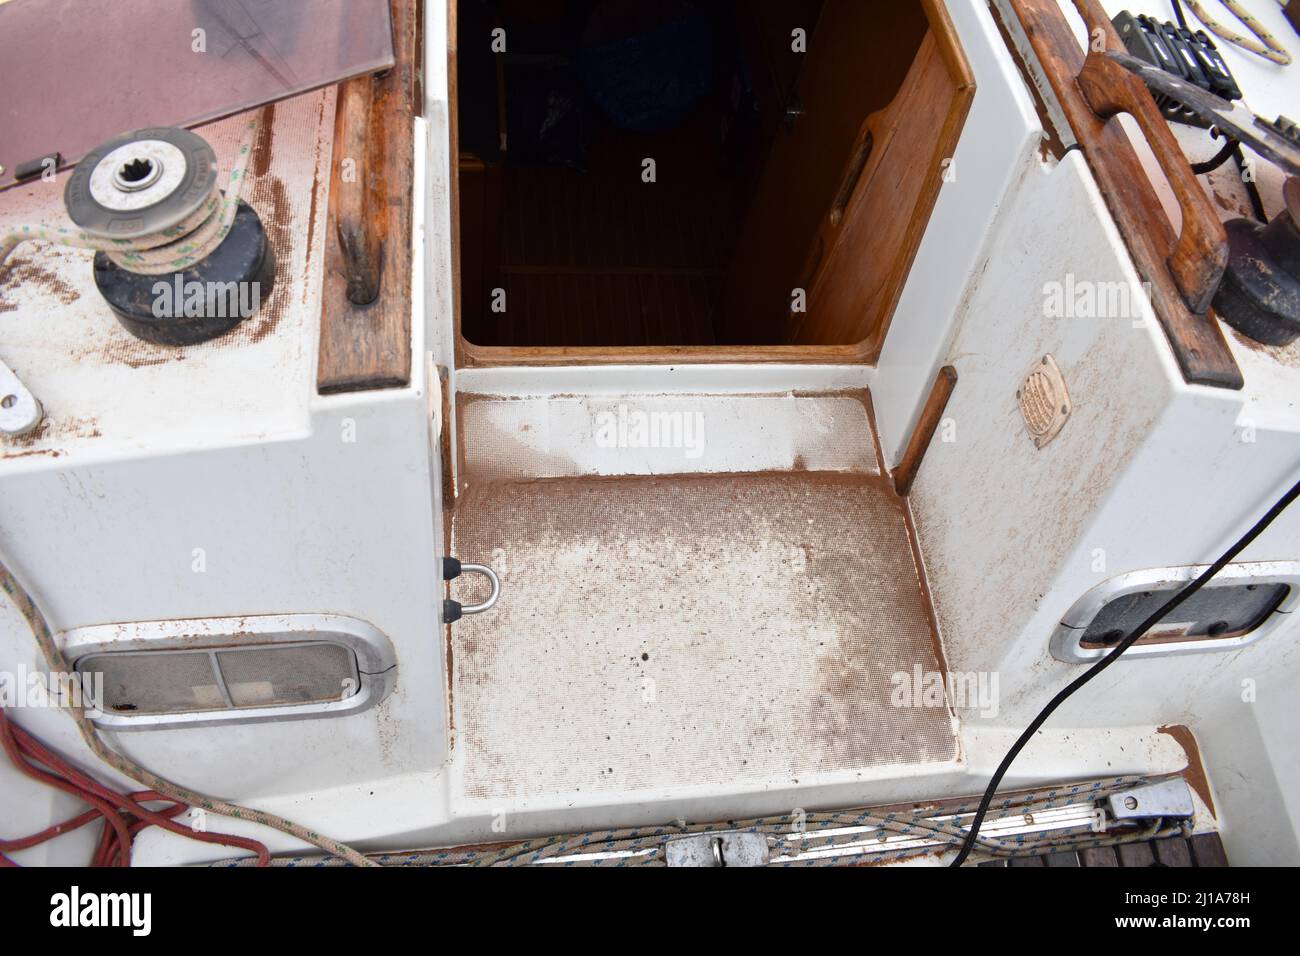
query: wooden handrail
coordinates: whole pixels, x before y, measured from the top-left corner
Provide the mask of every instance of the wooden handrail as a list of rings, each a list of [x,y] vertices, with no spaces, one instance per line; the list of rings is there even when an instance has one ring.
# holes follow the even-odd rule
[[[358,78],[340,84],[331,170],[317,383],[320,394],[405,387],[411,381],[412,227],[414,156],[414,118],[418,111],[419,41],[418,0],[391,0],[395,66],[383,74]]]
[[[1149,289],[1152,306],[1186,382],[1230,389],[1241,389],[1245,382],[1205,293],[1216,281],[1221,255],[1216,229],[1204,216],[1204,209],[1193,196],[1202,187],[1177,173],[1173,176],[1183,182],[1181,201],[1187,201],[1194,214],[1181,239],[1174,231],[1142,163],[1119,122],[1113,118],[1116,110],[1137,114],[1138,121],[1156,107],[1145,87],[1112,96],[1096,64],[1085,73],[1085,54],[1057,0],[1009,0],[1071,128],[1141,278]],[[1073,0],[1093,37],[1105,48],[1122,51],[1123,44],[1097,0]],[[1161,164],[1175,162],[1169,140],[1156,131],[1156,149],[1167,153]],[[1153,130],[1160,128],[1148,117],[1145,125]]]

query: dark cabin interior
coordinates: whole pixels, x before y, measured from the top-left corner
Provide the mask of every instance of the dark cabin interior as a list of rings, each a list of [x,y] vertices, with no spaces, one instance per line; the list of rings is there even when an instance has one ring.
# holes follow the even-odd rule
[[[882,144],[872,129],[912,79],[931,30],[923,4],[889,0],[460,0],[457,13],[457,82],[461,332],[465,341],[481,347],[578,348],[769,346],[801,343],[847,345],[860,341],[862,321],[850,317],[808,334],[792,300],[801,282],[811,290],[829,265],[826,231],[842,229],[849,200],[871,192],[870,159]],[[935,122],[924,135],[937,138],[949,103],[933,103]],[[833,296],[818,294],[813,303],[833,305]],[[864,267],[887,270],[877,257]]]

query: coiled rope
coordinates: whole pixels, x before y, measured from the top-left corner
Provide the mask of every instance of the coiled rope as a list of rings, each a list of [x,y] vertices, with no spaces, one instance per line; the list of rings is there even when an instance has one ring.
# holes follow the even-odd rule
[[[616,868],[667,865],[665,844],[685,836],[727,832],[757,833],[767,838],[774,867],[832,867],[869,860],[873,863],[895,862],[958,846],[967,838],[967,830],[956,821],[975,812],[977,801],[951,808],[888,813],[871,809],[807,814],[796,828],[789,816],[759,818],[721,824],[691,824],[611,830],[526,841],[494,849],[448,849],[375,854],[370,859],[387,866],[508,867],[543,865]],[[976,839],[980,850],[996,858],[1034,856],[1057,850],[1081,850],[1188,834],[1187,824],[1156,819],[1149,826],[1096,832],[1091,823],[1054,829],[1045,835],[1026,833],[1000,837],[982,834]],[[1053,809],[1097,801],[1145,782],[1141,777],[1126,776],[1005,796],[991,819],[1022,818]],[[271,867],[326,867],[342,865],[342,861],[316,857],[273,857]],[[927,845],[889,849],[882,844],[888,834],[927,840]],[[248,857],[210,864],[235,867],[255,865]],[[861,849],[865,839],[882,841],[881,849]],[[848,851],[834,856],[828,850]]]
[[[1217,36],[1227,42],[1281,65],[1291,65],[1292,57],[1272,33],[1237,0],[1222,0],[1224,6],[1249,28],[1258,40],[1238,33],[1216,21],[1205,10],[1200,0],[1182,0],[1205,27]]]
[[[64,834],[98,821],[104,822],[99,841],[90,863],[94,867],[129,866],[134,837],[148,826],[158,826],[199,841],[248,850],[256,854],[258,865],[264,865],[271,859],[268,849],[261,842],[228,834],[197,831],[173,820],[187,809],[184,803],[151,791],[141,791],[125,794],[112,790],[79,769],[8,718],[4,707],[0,705],[0,744],[16,768],[26,776],[70,794],[91,807],[84,813],[24,837],[9,839],[0,837],[0,866],[18,866],[7,854],[37,846]],[[158,810],[147,807],[148,803],[167,803],[168,807]]]
[[[100,737],[83,707],[73,699],[66,706],[88,748],[102,761],[128,778],[141,784],[153,794],[135,795],[135,803],[163,799],[174,801],[218,815],[251,822],[274,829],[315,846],[356,866],[374,866],[378,864],[347,845],[274,814],[217,799],[176,784],[144,768],[108,747]],[[0,586],[23,616],[32,632],[49,671],[59,674],[71,674],[68,662],[54,640],[46,619],[31,596],[16,579],[4,562],[0,559]],[[180,832],[180,827],[167,827]]]
[[[18,245],[27,241],[41,241],[104,252],[113,263],[130,272],[146,275],[161,275],[183,271],[209,256],[228,235],[236,217],[240,197],[257,132],[262,122],[262,110],[247,121],[244,136],[223,192],[219,182],[214,183],[211,193],[195,211],[172,227],[132,239],[119,239],[61,225],[21,225],[0,238],[0,266]]]

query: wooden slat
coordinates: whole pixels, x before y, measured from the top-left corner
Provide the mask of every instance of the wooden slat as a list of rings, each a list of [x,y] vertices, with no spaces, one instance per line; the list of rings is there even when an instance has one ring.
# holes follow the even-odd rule
[[[1097,847],[1080,851],[1080,859],[1083,866],[1087,868],[1117,868],[1119,864],[1115,851],[1112,847]]]
[[[735,364],[785,364],[802,365],[857,364],[864,362],[866,357],[859,347],[807,347],[801,346],[737,347],[725,346],[669,347],[619,346],[582,348],[528,347],[480,347],[461,338],[458,351],[460,367],[525,366],[556,366]]]
[[[405,387],[411,378],[412,189],[414,161],[414,119],[418,106],[418,0],[391,0],[396,65],[382,76],[353,79],[340,87],[331,175],[317,385],[321,394]],[[344,181],[354,169],[356,182]]]
[[[1010,0],[1080,145],[1141,278],[1150,285],[1152,303],[1186,382],[1235,389],[1243,388],[1244,380],[1212,310],[1196,315],[1188,309],[1168,265],[1178,239],[1139,158],[1118,119],[1104,120],[1095,114],[1077,83],[1086,57],[1057,0]],[[1123,44],[1096,0],[1074,0],[1090,26],[1103,30],[1108,48],[1123,51]]]
[[[1033,857],[1011,859],[1010,866],[1027,867],[1141,868],[1161,866],[1182,868],[1193,867],[1225,867],[1229,865],[1218,834],[1202,834],[1189,840],[1182,837],[1170,837],[1143,843],[1126,844],[1115,847],[1096,847],[1077,851],[1064,851]],[[984,866],[1007,866],[1005,860],[990,860],[979,865]]]
[[[1164,866],[1184,868],[1193,866],[1189,845],[1187,840],[1180,838],[1153,841],[1153,849],[1157,863]]]
[[[454,451],[452,439],[453,430],[452,426],[453,414],[452,391],[448,369],[440,364],[436,369],[441,395],[441,463],[443,507],[447,510],[454,509],[458,490],[455,482]]]
[[[896,492],[901,497],[906,497],[910,492],[913,483],[958,381],[958,373],[953,366],[945,366],[939,373],[901,461],[893,473]]]
[[[1117,849],[1117,853],[1121,867],[1132,868],[1151,867],[1155,865],[1155,857],[1150,845],[1146,843],[1121,844]]]
[[[1190,840],[1190,850],[1196,866],[1209,868],[1228,867],[1229,863],[1220,836],[1216,833],[1194,835]]]

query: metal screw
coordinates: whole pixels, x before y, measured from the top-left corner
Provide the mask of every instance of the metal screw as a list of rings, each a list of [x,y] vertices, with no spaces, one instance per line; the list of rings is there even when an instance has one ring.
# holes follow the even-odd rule
[[[1125,808],[1131,811],[1138,809],[1139,802],[1136,797],[1130,795],[1125,798],[1124,802]]]

